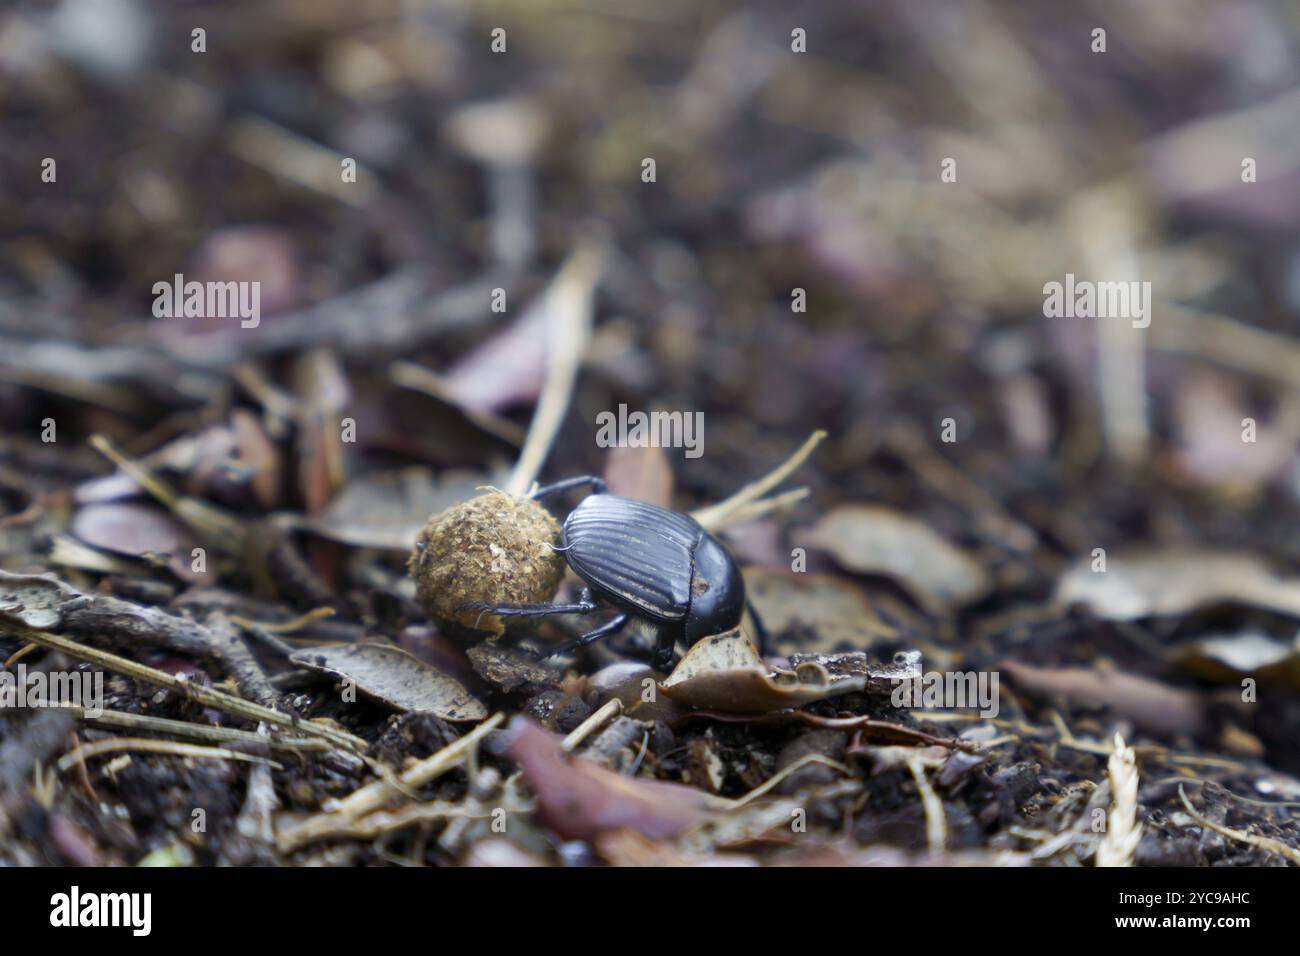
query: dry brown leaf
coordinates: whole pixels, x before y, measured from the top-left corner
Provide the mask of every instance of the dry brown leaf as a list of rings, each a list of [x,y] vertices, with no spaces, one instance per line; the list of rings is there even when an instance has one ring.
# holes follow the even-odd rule
[[[398,710],[431,713],[445,720],[456,722],[476,722],[487,718],[487,709],[457,681],[398,647],[383,644],[362,643],[358,644],[307,648],[299,651],[289,658],[297,665],[352,681],[360,691]]]
[[[792,671],[773,671],[760,658],[753,645],[740,629],[736,629],[703,639],[692,646],[673,671],[659,686],[663,693],[679,703],[696,708],[742,713],[759,713],[796,707],[810,702],[865,689],[867,678],[832,679],[823,666],[805,662]]]
[[[831,555],[841,567],[857,573],[886,575],[898,581],[930,611],[941,614],[981,599],[992,588],[991,578],[974,558],[945,539],[919,520],[882,506],[872,505],[848,505],[834,509],[823,517],[811,532],[811,542]]]
[[[438,481],[427,468],[416,466],[367,476],[351,481],[322,512],[298,522],[302,527],[329,539],[354,546],[384,549],[409,553],[415,544],[419,533],[431,514],[437,514],[453,504],[475,497],[479,487],[488,484],[488,479],[480,474],[468,472],[447,473]]]
[[[1176,549],[1139,551],[1108,557],[1105,571],[1092,571],[1092,558],[1080,559],[1063,573],[1056,591],[1056,600],[1064,605],[1084,603],[1095,615],[1108,620],[1127,621],[1156,616],[1175,616],[1219,603],[1236,602],[1300,617],[1300,578],[1280,578],[1261,560],[1249,554]]]
[[[833,575],[812,573],[797,573],[748,566],[744,571],[747,595],[755,606],[777,650],[781,653],[826,653],[845,650],[864,650],[881,641],[896,638],[896,630],[881,620],[858,587]]]
[[[325,349],[315,349],[302,355],[295,361],[292,374],[295,393],[300,399],[297,435],[297,473],[298,486],[308,514],[317,514],[333,499],[344,481],[344,443],[339,440],[344,410],[351,395],[351,388],[346,372],[336,355]]]

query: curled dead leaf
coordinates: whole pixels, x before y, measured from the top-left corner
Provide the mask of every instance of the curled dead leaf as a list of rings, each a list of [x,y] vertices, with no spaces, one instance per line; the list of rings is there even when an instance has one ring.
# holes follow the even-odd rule
[[[151,557],[164,562],[178,577],[193,582],[202,580],[203,574],[192,571],[190,552],[197,542],[189,530],[169,513],[151,505],[129,502],[107,502],[86,505],[77,510],[71,524],[71,531],[80,541],[103,551],[135,558]]]
[[[691,707],[741,713],[759,713],[795,707],[818,700],[865,689],[867,678],[832,679],[824,666],[814,661],[802,662],[792,670],[772,670],[763,661],[742,631],[737,628],[702,640],[693,645],[673,671],[659,686],[662,692],[677,702]]]
[[[79,596],[79,592],[50,576],[14,574],[0,569],[0,614],[5,614],[33,628],[47,630],[58,626],[62,618],[59,606],[72,599]]]
[[[1244,676],[1256,677],[1262,681],[1300,688],[1300,635],[1290,642],[1280,641],[1258,631],[1248,631],[1243,633],[1210,636],[1179,647],[1174,653],[1175,660],[1184,671],[1219,683],[1236,683]]]

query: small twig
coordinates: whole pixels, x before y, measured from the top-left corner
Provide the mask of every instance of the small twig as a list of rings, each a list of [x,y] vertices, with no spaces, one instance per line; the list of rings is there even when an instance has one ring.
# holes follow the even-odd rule
[[[1136,822],[1138,778],[1135,751],[1124,743],[1123,736],[1116,732],[1114,739],[1114,749],[1108,761],[1108,775],[1112,800],[1106,832],[1097,848],[1095,862],[1098,867],[1124,867],[1133,865],[1133,857],[1141,837],[1142,826]]]
[[[231,614],[228,619],[239,627],[249,630],[260,630],[270,634],[292,634],[317,621],[334,616],[336,612],[333,607],[318,607],[288,622],[278,623],[268,623],[255,621],[236,614]]]
[[[565,737],[561,745],[565,751],[571,751],[596,729],[612,717],[622,712],[622,702],[620,698],[613,697],[593,713]]]
[[[215,639],[221,642],[221,659],[242,694],[264,707],[273,708],[278,701],[278,696],[262,668],[230,620],[223,614],[219,612],[210,617],[207,624]]]
[[[767,714],[747,715],[711,710],[694,710],[684,715],[683,719],[699,718],[728,723],[778,723],[790,720],[798,720],[810,726],[826,729],[861,730],[873,731],[877,736],[873,739],[914,744],[937,745],[974,754],[980,753],[981,749],[969,742],[953,738],[944,738],[904,725],[865,716],[838,718],[826,717],[800,710],[788,710]]]
[[[358,209],[365,209],[371,204],[378,191],[378,179],[372,171],[358,164],[354,181],[344,182],[338,173],[343,156],[331,148],[267,119],[263,116],[247,113],[237,117],[231,124],[223,140],[230,152],[247,162],[298,185]]]
[[[249,539],[247,528],[239,519],[200,499],[180,495],[148,469],[125,456],[103,435],[95,434],[88,439],[90,446],[107,458],[171,512],[183,523],[203,539],[205,544],[228,554],[237,555],[244,553]]]
[[[236,822],[236,828],[241,840],[228,840],[225,855],[232,863],[242,864],[258,858],[269,858],[275,841],[274,819],[273,814],[279,805],[270,766],[264,764],[255,767],[249,772],[245,801]],[[269,740],[269,731],[265,724],[259,724],[258,735]]]
[[[744,487],[724,501],[694,512],[693,517],[708,530],[715,530],[729,522],[735,514],[755,502],[768,492],[775,488],[806,461],[815,449],[828,435],[824,430],[816,430],[793,455],[766,476]]]
[[[751,802],[768,793],[786,779],[802,768],[814,764],[826,765],[848,776],[852,775],[850,768],[820,754],[807,754],[781,770],[762,784],[750,791],[742,797],[732,800],[717,798],[716,802],[721,808],[734,811],[742,808]]]
[[[440,801],[431,801],[422,803],[414,803],[389,811],[380,810],[360,819],[352,821],[348,828],[336,835],[350,838],[371,839],[415,825],[449,819],[487,819],[493,816],[493,810],[500,809],[509,814],[526,813],[533,808],[527,805],[505,802],[499,807],[488,809],[460,802]]]
[[[316,840],[345,833],[362,817],[381,808],[403,793],[403,788],[409,791],[424,785],[461,764],[471,750],[477,747],[484,737],[503,722],[505,714],[497,712],[464,736],[406,770],[395,780],[381,779],[359,788],[331,809],[310,817],[279,833],[277,844],[282,853],[288,853]]]
[[[545,292],[542,307],[547,309],[549,334],[545,382],[519,458],[504,489],[516,497],[525,494],[538,475],[567,409],[576,377],[589,341],[593,317],[593,295],[604,267],[606,252],[605,247],[591,240],[580,245],[566,262]]]
[[[0,627],[24,639],[131,678],[170,690],[204,704],[252,721],[263,721],[281,728],[322,737],[334,744],[358,752],[364,752],[368,746],[364,740],[344,731],[336,730],[314,722],[299,719],[232,695],[196,684],[114,654],[78,643],[61,635],[40,631],[0,613]]]
[[[330,742],[317,738],[270,738],[248,731],[112,710],[101,710],[98,716],[88,716],[83,706],[68,704],[59,705],[90,726],[102,726],[117,729],[149,732],[213,743],[244,744],[255,750],[280,750],[290,752],[316,752],[331,749]]]
[[[10,670],[20,660],[39,648],[39,645],[32,643],[24,645],[1,664],[0,669]]]
[[[789,491],[758,500],[738,508],[725,518],[725,524],[733,525],[751,521],[769,514],[785,510],[806,497],[811,493],[807,487],[799,487]]]
[[[148,738],[113,737],[107,739],[83,744],[61,757],[56,766],[59,772],[65,772],[82,760],[120,751],[143,752],[202,759],[224,759],[268,765],[275,769],[283,769],[282,765],[261,756],[215,747],[209,747]]]
[[[927,841],[930,852],[937,855],[945,852],[947,833],[946,814],[942,803],[929,782],[922,762],[914,756],[909,756],[906,762],[916,784],[922,803],[926,819],[926,827]]]
[[[1261,848],[1268,851],[1278,853],[1286,857],[1294,863],[1300,864],[1300,851],[1280,841],[1235,830],[1208,820],[1196,811],[1180,784],[1179,795],[1187,813],[1199,824],[1231,839]]]

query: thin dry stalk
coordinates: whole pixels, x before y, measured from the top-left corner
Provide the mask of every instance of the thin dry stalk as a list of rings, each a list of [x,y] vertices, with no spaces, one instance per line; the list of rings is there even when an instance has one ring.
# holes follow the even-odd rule
[[[1108,772],[1112,801],[1106,833],[1097,849],[1095,864],[1100,867],[1121,867],[1132,866],[1135,852],[1141,837],[1141,826],[1136,821],[1138,774],[1134,749],[1126,745],[1121,735],[1116,733],[1113,748],[1108,761]]]

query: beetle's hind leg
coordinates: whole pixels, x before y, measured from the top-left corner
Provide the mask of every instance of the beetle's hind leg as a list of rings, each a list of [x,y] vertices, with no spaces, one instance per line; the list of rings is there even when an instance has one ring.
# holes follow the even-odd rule
[[[544,656],[548,658],[571,652],[617,632],[627,624],[629,617],[626,613],[619,613],[608,621],[571,642],[550,651]]]
[[[539,488],[530,495],[532,499],[537,500],[567,491],[573,488],[590,485],[594,494],[605,494],[607,490],[607,484],[603,479],[595,476],[588,475],[567,479]]]
[[[587,614],[596,610],[599,606],[585,590],[578,602],[567,604],[548,603],[520,604],[500,604],[496,605],[485,602],[467,602],[458,606],[456,610],[480,610],[480,619],[483,614],[492,614],[503,617],[537,617],[561,614]]]

